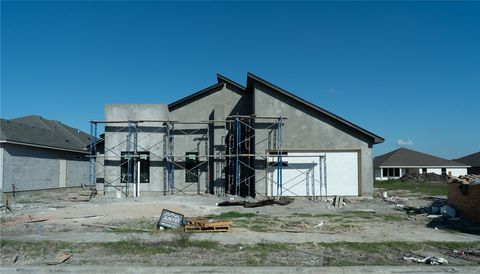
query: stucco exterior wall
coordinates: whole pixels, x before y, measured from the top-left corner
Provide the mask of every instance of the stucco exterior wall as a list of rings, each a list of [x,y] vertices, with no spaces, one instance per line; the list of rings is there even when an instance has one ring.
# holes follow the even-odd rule
[[[199,183],[185,183],[185,170],[181,168],[176,167],[175,172],[175,183],[178,188],[189,193],[204,192],[219,193],[224,191],[225,176],[224,171],[224,163],[219,156],[225,153],[225,137],[226,135],[225,124],[221,122],[209,127],[207,124],[175,124],[175,143],[174,147],[175,155],[184,156],[188,152],[197,152],[201,155],[215,155],[219,157],[215,159],[211,158],[209,172],[206,163],[200,165]],[[238,114],[251,115],[251,105],[244,91],[232,85],[226,84],[217,91],[191,102],[184,106],[174,109],[170,111],[170,119],[173,121],[197,121],[215,120],[219,121],[224,120],[230,115]],[[202,139],[207,130],[209,134],[208,140],[208,144]],[[200,157],[199,162],[205,162],[206,158]],[[196,134],[188,135],[183,132],[193,132]],[[214,186],[207,185],[210,180]],[[183,164],[182,159],[178,163]]]
[[[111,196],[122,197],[122,192],[126,192],[127,187],[130,188],[121,178],[121,153],[127,151],[128,123],[116,123],[114,124],[106,124],[105,131],[104,167],[103,168],[104,174],[103,187],[101,186],[105,194]],[[149,183],[141,183],[140,191],[158,192],[163,191],[165,187],[163,177],[163,165],[164,142],[165,130],[162,122],[147,122],[138,124],[137,152],[149,152],[149,159],[150,163],[149,174],[150,178]],[[147,120],[168,120],[168,109],[166,105],[160,104],[139,104],[125,105],[114,104],[105,106],[105,115],[106,121]]]
[[[323,151],[346,150],[359,150],[361,167],[359,170],[361,195],[368,196],[372,196],[373,186],[373,165],[372,144],[373,140],[369,140],[364,136],[328,117],[308,108],[301,104],[277,92],[273,91],[268,87],[260,83],[255,83],[254,90],[254,107],[256,116],[284,116],[289,119],[284,122],[283,133],[283,150],[308,150]],[[261,170],[256,172],[257,190],[264,189],[265,175]],[[268,138],[268,132],[264,131],[256,131],[256,143]],[[257,153],[265,153],[268,148],[268,142],[261,142],[257,147]]]
[[[11,192],[13,184],[18,191],[24,191],[57,188],[61,186],[59,178],[61,174],[65,174],[65,187],[77,187],[82,185],[88,183],[88,159],[84,156],[86,154],[26,146],[11,144],[3,144],[3,178],[2,187],[4,192]],[[66,163],[64,172],[59,171],[61,167],[60,163],[63,159]]]
[[[106,121],[125,120],[161,120],[180,121],[174,124],[175,186],[175,193],[220,193],[225,190],[225,163],[221,155],[226,153],[225,139],[228,127],[224,121],[229,115],[288,116],[284,126],[283,145],[284,150],[303,150],[328,152],[335,151],[351,151],[358,152],[359,175],[359,191],[361,195],[371,196],[373,189],[373,162],[372,151],[373,139],[325,115],[311,109],[300,103],[271,90],[267,87],[255,82],[253,93],[242,89],[229,83],[217,86],[212,90],[193,100],[182,101],[168,110],[165,105],[107,105],[105,111]],[[139,125],[138,144],[138,151],[150,151],[150,183],[141,185],[141,191],[160,192],[165,190],[166,178],[166,163],[162,160],[165,153],[164,142],[166,129],[162,123],[143,123]],[[122,151],[126,151],[127,125],[119,123],[106,125],[104,158],[105,192],[118,195],[118,188],[125,189],[125,184],[120,183],[120,156]],[[275,128],[270,126],[276,121],[256,119],[254,126],[255,152],[264,155],[269,149],[273,149],[274,137],[273,132]],[[199,181],[194,183],[185,183],[185,155],[189,152],[199,152]],[[266,195],[265,179],[266,157],[257,157],[255,163],[255,189],[258,194]],[[197,122],[215,119],[215,123],[186,124],[180,122]],[[207,166],[205,155],[215,155]]]

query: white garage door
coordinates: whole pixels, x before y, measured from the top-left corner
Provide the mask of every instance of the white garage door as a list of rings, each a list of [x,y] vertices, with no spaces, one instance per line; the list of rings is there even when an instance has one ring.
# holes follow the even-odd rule
[[[281,158],[283,165],[279,169],[278,164],[277,157],[269,157],[269,165],[267,177],[267,196],[331,196],[335,195],[354,196],[359,196],[359,185],[358,152],[289,152]]]

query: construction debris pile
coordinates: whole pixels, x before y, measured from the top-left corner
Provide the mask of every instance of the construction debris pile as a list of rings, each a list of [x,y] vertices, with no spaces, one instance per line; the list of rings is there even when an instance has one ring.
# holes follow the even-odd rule
[[[246,208],[252,208],[265,206],[270,205],[287,205],[294,201],[293,200],[292,198],[285,197],[281,197],[277,200],[272,198],[266,199],[259,201],[254,202],[244,201],[236,201],[232,199],[228,201],[224,201],[216,204],[218,205],[216,206],[242,206]]]
[[[450,176],[449,175],[448,182],[451,183],[456,183],[469,184],[473,184],[477,185],[480,184],[480,175],[476,175],[473,174],[469,175],[462,175],[458,177]]]
[[[433,173],[407,173],[400,178],[400,180],[405,181],[416,182],[445,183],[451,183],[474,184],[480,184],[480,175],[473,175],[475,174],[467,175],[462,175],[457,177],[448,175],[440,175]]]
[[[410,257],[403,257],[404,260],[408,261],[412,261],[414,262],[427,264],[434,265],[448,264],[448,262],[445,258],[429,256],[424,258]]]
[[[448,186],[448,204],[454,207],[462,217],[469,220],[480,224],[480,175],[467,175],[463,176],[459,176],[458,178],[453,178],[451,182]]]
[[[407,173],[401,177],[400,180],[404,181],[419,182],[425,182],[444,183],[448,183],[450,178],[446,175],[440,175],[433,173]]]

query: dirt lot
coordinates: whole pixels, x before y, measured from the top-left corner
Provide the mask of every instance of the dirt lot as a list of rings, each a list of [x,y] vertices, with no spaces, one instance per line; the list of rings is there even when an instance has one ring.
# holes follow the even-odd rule
[[[406,214],[405,207],[421,208],[427,206],[433,201],[424,194],[405,191],[391,192],[407,199],[402,207],[376,197],[372,199],[349,199],[342,208],[333,208],[328,202],[298,198],[286,206],[276,205],[256,208],[230,207],[219,207],[215,204],[230,198],[211,196],[174,196],[144,197],[136,199],[117,199],[98,197],[90,201],[83,201],[87,197],[71,191],[24,194],[11,200],[14,209],[12,213],[1,212],[1,264],[5,266],[45,265],[59,254],[68,253],[73,255],[64,265],[98,264],[103,265],[146,265],[211,266],[234,265],[337,266],[360,265],[413,265],[417,263],[405,261],[402,257],[417,257],[434,256],[446,259],[450,265],[480,265],[480,226],[462,220],[446,221],[433,221],[424,214]],[[230,232],[202,233],[190,233],[168,230],[158,231],[155,226],[163,208],[191,216],[203,216],[233,220],[234,224]]]

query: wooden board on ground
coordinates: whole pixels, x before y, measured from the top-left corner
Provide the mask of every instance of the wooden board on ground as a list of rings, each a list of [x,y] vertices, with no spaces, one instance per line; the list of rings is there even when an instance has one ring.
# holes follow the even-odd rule
[[[230,227],[232,223],[233,225],[233,221],[229,220],[219,220],[204,218],[186,218],[185,221],[186,219],[185,231],[198,232],[225,232],[230,230]]]

